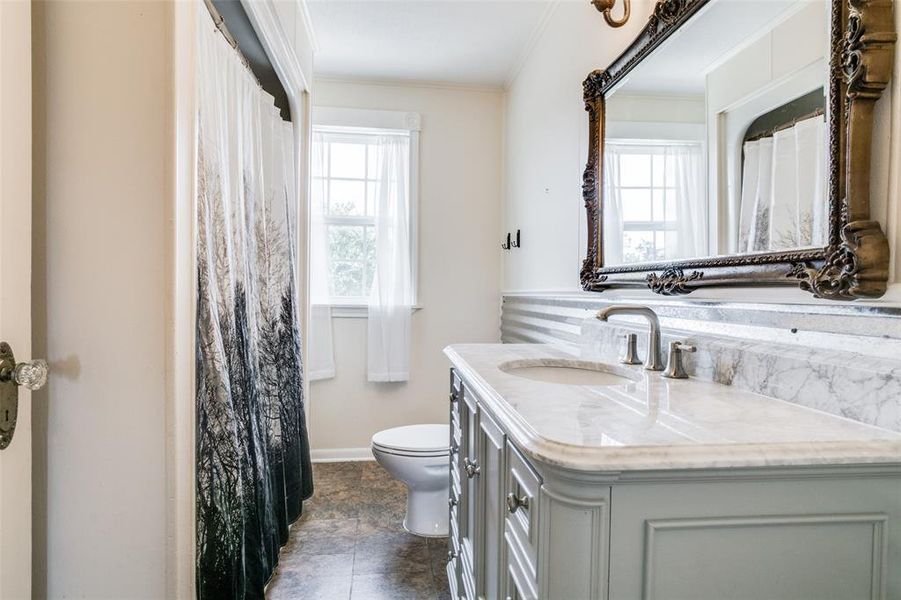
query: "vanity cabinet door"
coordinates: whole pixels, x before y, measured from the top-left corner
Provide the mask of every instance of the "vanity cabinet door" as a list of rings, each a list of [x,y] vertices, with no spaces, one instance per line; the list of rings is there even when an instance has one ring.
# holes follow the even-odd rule
[[[506,561],[506,549],[503,539],[504,511],[505,435],[495,421],[485,410],[480,408],[479,415],[479,445],[480,472],[478,476],[478,498],[479,543],[476,553],[477,568],[476,577],[478,597],[487,600],[504,599],[506,583],[505,569]]]
[[[475,579],[476,550],[478,538],[479,514],[478,482],[481,469],[478,442],[478,410],[476,398],[464,384],[461,388],[461,396],[458,403],[461,433],[461,441],[459,450],[458,473],[461,491],[457,513],[460,539],[461,585],[461,594],[470,599],[476,598]]]
[[[735,600],[783,600],[806,599],[831,600],[901,598],[901,553],[897,549],[901,543],[901,486],[897,479],[859,477],[843,479],[811,478],[717,482],[661,483],[613,486],[610,551],[609,600],[676,598],[729,598]]]

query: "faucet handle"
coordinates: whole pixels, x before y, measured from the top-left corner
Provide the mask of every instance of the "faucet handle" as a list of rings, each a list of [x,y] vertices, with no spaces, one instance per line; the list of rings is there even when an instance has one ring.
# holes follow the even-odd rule
[[[639,365],[643,363],[638,356],[637,347],[637,333],[629,333],[623,336],[626,341],[626,346],[625,353],[621,360],[621,364],[634,365]]]
[[[674,341],[670,343],[668,359],[666,368],[663,374],[663,377],[675,379],[684,379],[689,377],[684,369],[683,360],[683,352],[694,353],[698,349],[694,346],[685,342],[678,341]]]

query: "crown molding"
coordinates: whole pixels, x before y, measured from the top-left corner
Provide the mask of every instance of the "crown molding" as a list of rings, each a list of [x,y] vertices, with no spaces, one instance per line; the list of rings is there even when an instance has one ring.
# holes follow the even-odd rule
[[[311,45],[314,55],[319,52],[320,47],[314,29],[312,18],[309,12],[308,3],[304,0],[297,0],[299,5],[299,15]]]
[[[380,78],[350,77],[317,76],[314,81],[318,84],[344,84],[389,87],[406,87],[411,88],[434,89],[499,94],[504,94],[504,88],[498,85],[432,81],[427,81]]]
[[[524,67],[544,33],[550,21],[562,0],[552,0],[546,7],[541,17],[531,33],[528,40],[512,65],[503,84],[503,88],[505,91],[510,88]]]

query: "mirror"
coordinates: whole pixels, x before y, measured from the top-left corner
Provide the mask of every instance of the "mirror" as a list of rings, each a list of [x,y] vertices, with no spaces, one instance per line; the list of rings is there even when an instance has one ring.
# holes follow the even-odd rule
[[[888,247],[879,225],[869,220],[868,166],[873,106],[887,82],[893,57],[892,0],[706,0],[660,0],[640,37],[605,71],[594,71],[583,85],[590,126],[590,147],[583,188],[589,219],[589,250],[582,274],[583,288],[596,291],[617,286],[645,286],[664,294],[687,293],[700,286],[732,284],[797,284],[819,296],[843,299],[884,294],[885,282],[879,283],[883,261],[887,280]],[[862,241],[873,268],[864,278],[860,270]],[[870,31],[886,34],[869,38],[859,35],[862,21],[869,21]],[[866,78],[854,74],[866,63]]]
[[[828,81],[828,6],[824,1],[792,0],[723,0],[709,4],[645,59],[607,94],[604,151],[605,185],[603,191],[606,265],[683,259],[746,252],[824,246],[827,231],[824,219],[827,206],[825,183],[826,144],[825,91]]]

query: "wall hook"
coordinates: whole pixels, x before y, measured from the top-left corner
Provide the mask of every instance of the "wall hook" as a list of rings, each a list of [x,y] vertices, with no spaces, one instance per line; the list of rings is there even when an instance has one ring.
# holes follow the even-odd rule
[[[506,243],[502,243],[501,247],[505,250],[509,250],[512,248],[519,248],[521,244],[521,237],[520,230],[516,230],[516,237],[514,242],[512,239],[512,234],[508,232],[506,236]]]

